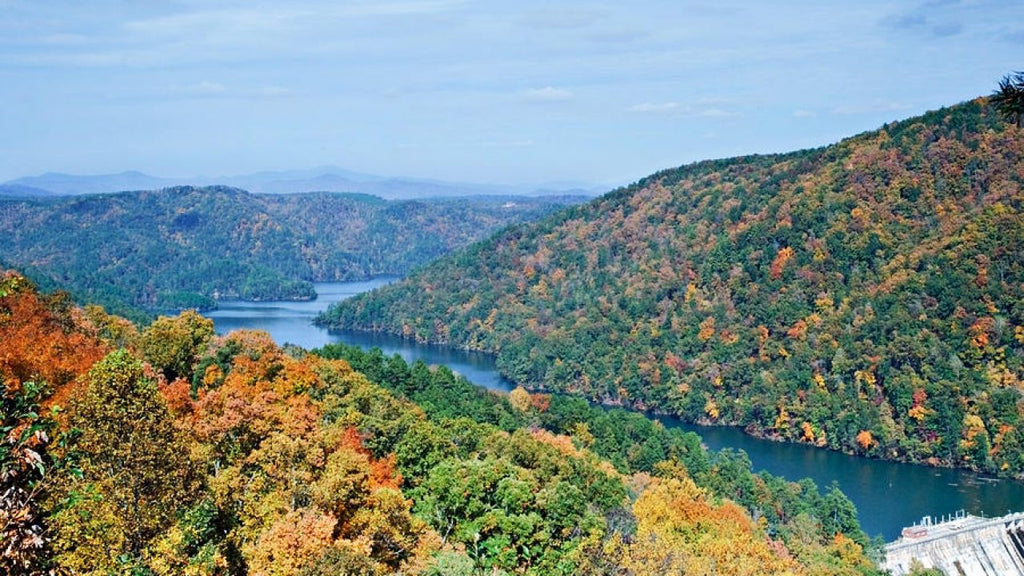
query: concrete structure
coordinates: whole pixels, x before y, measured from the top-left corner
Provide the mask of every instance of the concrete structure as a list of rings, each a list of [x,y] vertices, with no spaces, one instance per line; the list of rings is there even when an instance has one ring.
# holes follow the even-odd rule
[[[1024,513],[1017,513],[994,519],[975,517],[962,512],[934,523],[931,517],[924,517],[921,523],[904,529],[902,537],[886,546],[886,559],[882,566],[896,576],[907,575],[915,558],[923,568],[939,568],[948,576],[1024,576]]]

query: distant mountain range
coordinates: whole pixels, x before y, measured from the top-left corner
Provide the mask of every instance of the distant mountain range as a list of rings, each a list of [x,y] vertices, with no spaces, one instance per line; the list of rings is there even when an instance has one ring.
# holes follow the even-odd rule
[[[24,177],[0,183],[0,196],[28,197],[59,196],[151,190],[183,185],[198,186],[221,185],[244,189],[254,193],[286,194],[316,191],[327,192],[365,193],[387,199],[403,199],[495,195],[526,195],[531,196],[552,195],[595,196],[607,191],[609,187],[583,182],[557,182],[534,185],[500,185],[444,181],[428,179],[387,177],[355,172],[331,166],[303,170],[265,171],[244,175],[217,177],[164,178],[135,171],[97,175],[76,175],[60,173],[46,173],[38,176]]]

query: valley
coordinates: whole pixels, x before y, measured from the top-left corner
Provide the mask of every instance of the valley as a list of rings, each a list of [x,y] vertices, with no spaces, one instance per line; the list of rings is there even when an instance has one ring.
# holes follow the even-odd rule
[[[735,427],[694,425],[669,416],[652,416],[666,428],[696,433],[710,450],[741,450],[749,457],[752,471],[763,471],[792,480],[809,478],[822,488],[836,482],[858,508],[862,527],[870,536],[881,535],[889,542],[898,538],[902,529],[939,510],[965,510],[972,514],[994,516],[1019,507],[1024,500],[1024,484],[961,470],[939,469],[851,456],[804,445],[785,443],[756,438]],[[430,365],[447,367],[473,384],[495,392],[508,394],[516,385],[501,375],[491,355],[424,343],[387,334],[351,330],[331,332],[310,324],[316,314],[334,303],[392,283],[396,279],[385,278],[370,282],[316,284],[319,297],[310,303],[272,302],[261,303],[223,302],[218,310],[209,314],[218,333],[225,334],[233,330],[266,330],[279,344],[292,343],[311,349],[339,343],[365,350],[379,348],[385,357],[399,356],[409,363],[420,361]],[[893,499],[891,494],[902,494],[901,498]]]
[[[311,282],[361,279],[382,274],[400,275],[435,258],[508,225],[535,219],[583,198],[567,196],[539,197],[480,196],[469,198],[388,201],[364,194],[316,193],[259,196],[236,188],[216,187],[179,187],[137,192],[33,198],[0,197],[0,265],[19,269],[46,288],[69,290],[79,302],[100,303],[110,311],[142,320],[159,311],[215,308],[217,299],[243,298],[249,300],[286,299],[301,300],[315,297]]]
[[[67,283],[89,305],[79,309],[64,291],[47,295],[13,271],[0,284],[0,333],[9,347],[0,359],[7,428],[26,432],[7,438],[8,496],[30,523],[11,523],[7,562],[33,562],[32,542],[42,543],[46,563],[74,569],[123,563],[158,574],[216,565],[235,575],[291,564],[309,570],[421,573],[552,573],[557,565],[589,573],[660,566],[736,566],[740,573],[876,574],[883,543],[916,518],[951,507],[994,516],[1024,500],[1018,435],[1022,342],[1019,197],[1021,144],[980,100],[891,125],[819,150],[706,162],[662,172],[587,203],[565,206],[565,198],[394,201],[328,193],[257,195],[231,188],[172,188],[150,192],[0,200],[7,236],[3,262],[16,258],[51,290]],[[109,482],[103,471],[121,435],[165,458],[133,461]],[[191,310],[134,324],[94,304],[107,298],[113,309],[219,306],[206,318]],[[73,538],[79,532],[109,535],[82,548]],[[131,508],[128,493],[149,490],[147,506]],[[153,474],[182,481],[137,484]],[[36,517],[55,533],[40,537]],[[79,503],[83,491],[103,495]]]
[[[1024,79],[1021,2],[548,2],[370,1],[55,3],[10,0],[0,10],[0,467],[0,576],[983,576],[1024,571]]]

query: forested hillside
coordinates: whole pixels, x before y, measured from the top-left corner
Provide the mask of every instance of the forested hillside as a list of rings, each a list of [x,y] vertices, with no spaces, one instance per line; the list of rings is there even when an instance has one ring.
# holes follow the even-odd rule
[[[320,319],[331,326],[385,331],[421,340],[495,352],[502,372],[530,388],[578,393],[598,401],[674,413],[692,421],[741,425],[754,434],[871,456],[1024,475],[1024,383],[1024,132],[1002,121],[983,98],[900,122],[816,150],[702,162],[660,172],[590,203],[563,211],[536,224],[516,227],[434,263],[404,281],[341,303]]]
[[[366,195],[319,193],[282,196],[250,194],[242,190],[222,187],[199,188],[183,187],[154,191],[38,199],[0,199],[0,264],[19,268],[44,286],[68,289],[81,301],[100,303],[112,310],[212,307],[214,298],[273,299],[309,298],[315,295],[309,282],[360,279],[375,275],[399,275],[511,223],[533,220],[571,202],[573,198],[481,198],[389,202]]]
[[[751,471],[743,455],[707,453],[695,435],[667,429],[635,413],[598,410],[579,400],[516,392],[503,398],[480,390],[447,370],[336,345],[313,353],[277,347],[264,332],[239,332],[215,338],[211,321],[191,312],[160,318],[143,330],[96,307],[77,309],[61,296],[42,296],[24,277],[8,272],[0,277],[0,427],[0,574],[51,574],[222,575],[421,574],[433,576],[674,573],[755,575],[764,574],[851,576],[876,574],[853,505],[835,487],[822,495],[810,481],[795,483]]]

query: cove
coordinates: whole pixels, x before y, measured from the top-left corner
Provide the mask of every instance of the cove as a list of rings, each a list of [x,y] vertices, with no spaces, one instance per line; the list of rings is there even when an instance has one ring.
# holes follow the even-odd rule
[[[903,527],[920,520],[922,516],[950,514],[961,509],[975,515],[998,516],[1024,508],[1024,483],[961,471],[866,459],[796,444],[785,444],[754,438],[733,427],[695,426],[671,417],[657,417],[664,425],[698,433],[710,449],[730,448],[747,452],[755,471],[764,470],[791,480],[810,477],[824,490],[834,481],[857,506],[862,527],[870,536],[881,535],[888,541],[895,540]],[[475,384],[494,390],[509,391],[514,385],[498,373],[491,356],[439,346],[422,345],[393,336],[352,331],[332,332],[312,325],[312,319],[329,304],[392,282],[395,278],[378,278],[369,281],[314,284],[319,298],[305,302],[220,302],[218,309],[206,315],[214,320],[216,332],[222,334],[239,329],[265,330],[280,344],[293,343],[309,350],[335,341],[367,348],[378,347],[387,355],[398,354],[408,361],[422,360],[429,364],[445,364]]]

